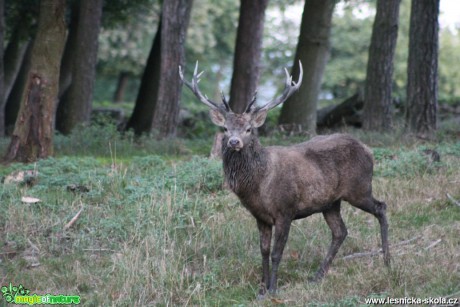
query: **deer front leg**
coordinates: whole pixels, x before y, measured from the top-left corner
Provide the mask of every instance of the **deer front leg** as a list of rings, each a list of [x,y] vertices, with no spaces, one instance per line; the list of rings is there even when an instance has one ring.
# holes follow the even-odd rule
[[[275,238],[273,250],[271,255],[272,263],[272,270],[271,272],[269,292],[275,294],[277,289],[277,274],[279,265],[281,260],[285,245],[287,241],[291,224],[291,220],[285,219],[278,219],[275,223]]]
[[[269,279],[269,265],[270,249],[272,233],[272,226],[266,224],[260,221],[257,221],[260,237],[260,247],[262,258],[262,272],[263,272],[261,284],[258,297],[260,300],[265,296],[266,290],[270,288]]]

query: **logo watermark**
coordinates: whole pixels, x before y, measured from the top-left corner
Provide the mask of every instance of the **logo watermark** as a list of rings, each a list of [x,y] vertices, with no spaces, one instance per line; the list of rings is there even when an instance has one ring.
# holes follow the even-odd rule
[[[14,286],[10,282],[8,286],[2,286],[0,290],[3,296],[7,303],[14,304],[29,305],[52,304],[50,305],[56,304],[63,305],[80,304],[80,296],[76,295],[53,295],[49,294],[43,295],[35,294],[31,294],[29,289],[24,288],[22,284],[20,284],[18,286]]]

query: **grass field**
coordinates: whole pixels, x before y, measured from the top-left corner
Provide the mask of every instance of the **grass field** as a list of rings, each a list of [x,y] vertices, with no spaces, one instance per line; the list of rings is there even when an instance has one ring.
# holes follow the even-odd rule
[[[221,306],[272,305],[353,306],[365,303],[365,299],[371,297],[439,297],[460,298],[460,207],[454,200],[460,201],[460,143],[457,132],[441,136],[437,142],[428,142],[396,135],[357,135],[373,149],[376,161],[374,183],[375,196],[388,204],[392,266],[389,270],[383,266],[382,256],[378,254],[380,238],[377,219],[344,203],[342,211],[349,234],[324,280],[319,283],[307,283],[324,257],[330,241],[330,231],[320,214],[294,222],[280,268],[278,296],[256,301],[261,269],[257,226],[254,219],[239,203],[238,199],[223,187],[221,162],[207,159],[212,139],[155,142],[147,138],[139,140],[117,134],[114,129],[90,127],[66,137],[56,137],[56,157],[28,165],[14,164],[0,168],[4,181],[0,188],[0,286],[21,284],[33,294],[80,295],[82,306],[149,306],[156,305]],[[11,173],[20,174],[27,170],[39,172],[37,176],[18,183],[11,181]],[[263,138],[263,144],[285,144],[297,141],[280,138]],[[440,162],[433,162],[422,152],[427,149],[436,150],[441,156]],[[37,198],[40,202],[28,203],[20,200],[25,196]],[[4,152],[7,140],[1,140],[0,149]],[[80,216],[72,223],[68,224],[81,209]],[[0,306],[6,302],[0,297]]]

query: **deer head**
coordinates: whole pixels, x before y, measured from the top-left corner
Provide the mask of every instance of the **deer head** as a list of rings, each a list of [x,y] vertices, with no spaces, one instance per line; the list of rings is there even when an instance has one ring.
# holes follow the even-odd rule
[[[179,67],[180,78],[185,84],[195,95],[198,99],[210,108],[210,116],[213,123],[218,126],[223,127],[225,134],[226,145],[230,150],[240,151],[248,142],[252,138],[254,129],[262,126],[265,121],[268,111],[287,100],[301,85],[303,74],[303,70],[301,62],[299,61],[300,74],[297,82],[293,81],[285,67],[286,78],[285,85],[283,92],[279,97],[275,98],[262,106],[255,106],[257,94],[257,90],[248,106],[242,114],[234,113],[231,109],[223,93],[222,94],[222,104],[218,104],[210,100],[207,96],[202,94],[198,86],[202,72],[198,73],[198,63],[197,61],[191,83],[185,80],[183,74],[181,67]]]

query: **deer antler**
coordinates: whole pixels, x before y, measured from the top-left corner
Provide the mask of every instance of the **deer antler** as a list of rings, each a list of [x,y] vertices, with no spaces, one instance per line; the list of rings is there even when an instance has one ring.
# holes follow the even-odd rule
[[[211,100],[205,95],[202,94],[198,86],[200,80],[200,76],[205,72],[203,71],[198,74],[198,62],[197,60],[191,83],[184,79],[184,77],[181,66],[179,66],[179,74],[181,79],[187,87],[189,87],[198,99],[212,109],[216,109],[225,112],[229,112],[230,110],[229,106],[222,92],[223,106],[217,104]]]
[[[244,113],[250,113],[252,108],[254,105],[257,99],[257,90],[256,90],[253,97],[251,101],[247,107]]]
[[[294,92],[298,90],[302,82],[303,74],[303,69],[301,61],[299,59],[299,67],[300,71],[298,81],[296,82],[292,81],[292,76],[290,76],[288,70],[285,68],[286,79],[285,83],[285,87],[283,92],[281,96],[272,100],[263,106],[255,108],[254,111],[267,110],[269,110],[273,108],[287,100]],[[252,102],[251,105],[252,107]]]

